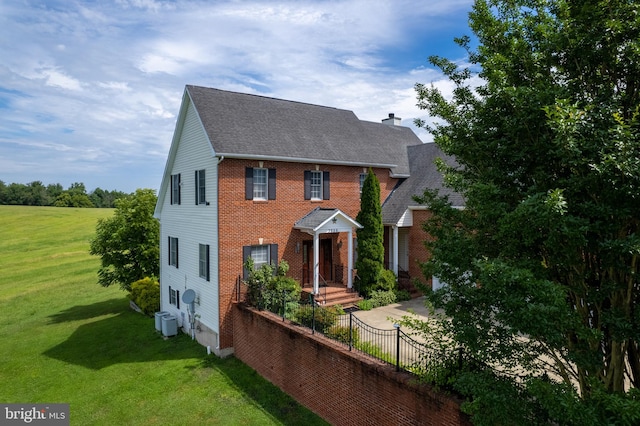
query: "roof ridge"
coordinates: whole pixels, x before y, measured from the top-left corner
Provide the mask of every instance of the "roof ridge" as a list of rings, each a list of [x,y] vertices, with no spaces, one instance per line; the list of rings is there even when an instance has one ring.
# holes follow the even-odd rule
[[[228,93],[236,95],[241,95],[261,98],[269,100],[292,103],[309,106],[316,107],[325,108],[338,111],[345,111],[353,113],[353,111],[351,110],[323,105],[316,104],[308,102],[299,101],[288,99],[279,98],[272,96],[263,95],[259,94],[234,91],[196,85],[186,85],[189,89],[189,87]],[[361,120],[358,118],[359,122],[364,120]]]

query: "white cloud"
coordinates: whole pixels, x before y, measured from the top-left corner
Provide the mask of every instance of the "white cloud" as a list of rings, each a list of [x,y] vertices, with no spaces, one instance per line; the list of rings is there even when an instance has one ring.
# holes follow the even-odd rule
[[[126,82],[107,81],[109,82],[98,82],[98,86],[99,86],[106,89],[111,89],[115,91],[122,92],[130,92],[131,90],[127,82]]]
[[[38,173],[46,171],[50,183],[56,183],[56,166],[62,178],[85,182],[89,189],[96,186],[131,191],[138,187],[158,187],[185,84],[193,84],[259,94],[353,110],[362,120],[379,121],[392,111],[409,125],[413,118],[425,114],[417,108],[413,84],[434,82],[449,91],[438,72],[424,67],[431,52],[422,44],[440,36],[442,21],[464,24],[471,0],[435,0],[428,2],[367,0],[189,1],[120,0],[109,2],[51,0],[34,8],[25,2],[3,3],[0,18],[0,133],[0,158],[13,158],[22,166],[0,169],[0,181],[13,182],[40,180]],[[439,50],[445,43],[430,43]]]
[[[41,74],[46,80],[46,85],[76,91],[82,90],[81,83],[76,79],[67,75],[63,72],[56,69],[42,69]]]

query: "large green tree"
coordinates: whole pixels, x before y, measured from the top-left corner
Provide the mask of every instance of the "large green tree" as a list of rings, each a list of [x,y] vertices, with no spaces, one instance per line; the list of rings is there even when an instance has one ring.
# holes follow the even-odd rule
[[[96,235],[90,244],[90,253],[101,257],[101,267],[98,272],[99,284],[106,287],[118,283],[122,289],[129,290],[132,283],[146,277],[157,277],[159,273],[159,223],[153,216],[157,198],[153,189],[138,189],[132,196],[119,199],[115,202],[116,206],[114,214],[111,218],[99,219],[96,228]]]
[[[466,37],[455,40],[468,51],[470,65],[464,69],[444,58],[434,57],[429,60],[446,74],[456,89],[449,98],[432,86],[417,84],[419,105],[439,120],[428,127],[445,153],[456,156],[460,168],[444,168],[447,182],[466,197],[466,209],[456,210],[429,192],[422,199],[435,213],[424,227],[435,239],[427,243],[433,255],[424,267],[426,276],[436,275],[449,285],[429,296],[432,303],[447,315],[438,325],[424,325],[429,332],[442,331],[441,354],[431,360],[430,378],[451,385],[470,399],[466,407],[478,424],[640,424],[640,283],[640,5],[628,0],[529,0],[477,1],[473,7],[469,22],[478,44]]]
[[[381,278],[384,267],[384,252],[383,239],[384,231],[382,219],[380,196],[380,184],[378,179],[370,168],[364,181],[361,194],[361,207],[356,219],[363,227],[356,230],[357,240],[357,258],[355,266],[360,280],[361,290],[366,296],[375,289]]]

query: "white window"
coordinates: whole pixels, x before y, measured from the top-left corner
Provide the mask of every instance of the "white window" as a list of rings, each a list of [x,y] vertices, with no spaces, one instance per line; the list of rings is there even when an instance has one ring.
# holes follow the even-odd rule
[[[209,281],[210,279],[210,266],[209,259],[210,247],[209,245],[199,244],[199,276]]]
[[[180,307],[179,291],[174,289],[170,286],[169,287],[169,304],[174,305],[179,309]]]
[[[243,246],[242,249],[243,258],[242,259],[244,268],[243,269],[243,276],[245,280],[248,279],[250,272],[246,267],[248,258],[251,258],[254,265],[254,269],[260,269],[263,265],[268,264],[277,265],[278,261],[278,244],[267,244],[265,245]]]
[[[322,187],[323,189],[322,181],[322,177],[323,173],[320,171],[311,171],[311,199],[319,200],[323,198],[322,195]]]
[[[359,176],[360,189],[360,193],[362,193],[362,191],[364,184],[365,179],[366,181],[367,174],[365,173],[361,173]]]
[[[181,185],[181,174],[175,174],[171,176],[171,197],[170,204],[181,204],[181,193],[180,189]]]
[[[174,267],[178,268],[178,238],[174,237],[169,237],[168,239],[169,253],[169,265],[176,266]]]
[[[330,176],[329,171],[309,170],[304,170],[304,200],[330,200]]]
[[[251,257],[254,262],[254,269],[260,269],[263,264],[269,264],[269,245],[260,245],[256,246],[251,246]]]
[[[197,170],[195,173],[196,192],[195,203],[196,205],[201,204],[206,204],[206,197],[205,174],[205,170]]]
[[[268,196],[268,173],[267,169],[263,168],[253,168],[253,199],[262,200],[267,200]]]

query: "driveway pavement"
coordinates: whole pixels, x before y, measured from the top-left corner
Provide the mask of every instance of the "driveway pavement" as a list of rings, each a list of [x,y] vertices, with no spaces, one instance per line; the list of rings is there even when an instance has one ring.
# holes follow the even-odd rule
[[[395,321],[388,319],[391,318],[397,320],[406,315],[413,313],[424,319],[428,319],[428,310],[425,305],[425,297],[423,296],[411,300],[396,303],[366,311],[355,311],[354,315],[368,325],[381,329],[393,329],[393,325]]]

